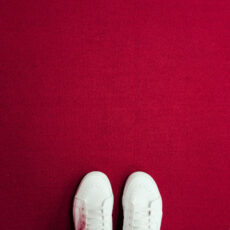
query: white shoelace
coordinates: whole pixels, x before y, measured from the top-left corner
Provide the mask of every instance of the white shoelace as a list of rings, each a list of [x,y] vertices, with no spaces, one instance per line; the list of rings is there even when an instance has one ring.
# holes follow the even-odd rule
[[[156,229],[157,223],[155,223],[155,219],[152,212],[151,208],[144,208],[141,207],[137,208],[133,209],[135,210],[130,211],[127,224],[128,224],[128,229],[139,230],[152,230]]]
[[[108,227],[110,223],[110,215],[105,214],[104,211],[103,206],[102,208],[96,209],[84,209],[84,211],[83,218],[85,219],[85,223],[84,230],[104,230],[108,229]]]

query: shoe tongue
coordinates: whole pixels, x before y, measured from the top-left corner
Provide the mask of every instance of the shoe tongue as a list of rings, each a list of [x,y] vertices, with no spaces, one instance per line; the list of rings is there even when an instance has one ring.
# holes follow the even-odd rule
[[[162,202],[160,198],[161,197],[157,198],[151,201],[150,204],[151,210],[155,212],[155,213],[159,213],[161,216],[162,210]]]
[[[112,196],[108,198],[107,198],[104,200],[102,205],[105,212],[105,213],[110,214],[112,214],[112,209],[111,208],[113,205],[113,197]]]
[[[150,206],[150,204],[149,203],[145,204],[147,203],[141,203],[137,202],[139,203],[133,203],[133,206],[134,210],[139,211],[137,210],[141,211],[148,210],[148,209]]]

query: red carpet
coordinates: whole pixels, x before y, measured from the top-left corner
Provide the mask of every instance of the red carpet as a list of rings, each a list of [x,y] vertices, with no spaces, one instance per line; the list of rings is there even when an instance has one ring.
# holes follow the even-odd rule
[[[210,230],[229,230],[230,210],[229,194],[230,136],[230,4],[229,0],[153,1],[149,0],[135,1],[41,0],[37,1],[27,0],[16,1],[0,0],[0,125],[1,129],[0,146],[0,230],[54,230],[73,229],[71,215],[71,203],[77,185],[84,174],[92,170],[100,170],[106,173],[111,180],[115,196],[114,219],[114,227],[121,230],[122,212],[119,199],[126,177],[135,170],[142,170],[151,174],[158,184],[163,197],[164,211],[162,229],[189,230],[201,229]]]

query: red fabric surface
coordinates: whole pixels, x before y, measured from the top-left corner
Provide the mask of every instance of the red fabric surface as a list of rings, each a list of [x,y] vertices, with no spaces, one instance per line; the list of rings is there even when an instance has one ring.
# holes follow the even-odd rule
[[[164,210],[162,229],[190,230],[199,229],[218,230],[229,229],[230,209],[229,201],[230,95],[230,4],[229,0],[177,1],[126,1],[26,0],[0,0],[0,125],[1,129],[0,146],[0,230],[7,230],[21,229],[25,230],[72,229],[71,204],[76,187],[84,174],[92,170],[101,170],[110,177],[115,196],[114,219],[114,227],[121,230],[122,222],[122,211],[119,198],[126,178],[133,171],[142,170],[151,174],[158,184],[163,198]]]

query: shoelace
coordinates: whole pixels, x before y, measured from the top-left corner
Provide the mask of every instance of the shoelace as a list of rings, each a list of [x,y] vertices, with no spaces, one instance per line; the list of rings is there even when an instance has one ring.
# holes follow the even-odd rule
[[[106,215],[104,212],[103,208],[98,208],[100,209],[90,209],[84,210],[83,218],[85,219],[85,224],[83,229],[86,230],[105,230],[109,224],[109,215]]]
[[[153,215],[152,211],[150,207],[149,208],[145,208],[139,207],[140,208],[136,208],[132,211],[129,212],[132,212],[132,218],[129,214],[128,221],[128,229],[141,230],[154,230],[156,226],[155,219]]]

